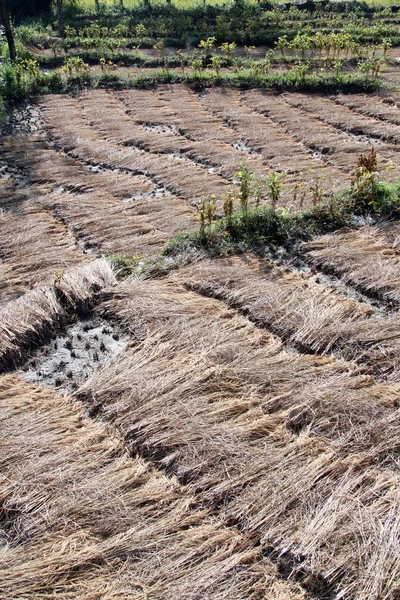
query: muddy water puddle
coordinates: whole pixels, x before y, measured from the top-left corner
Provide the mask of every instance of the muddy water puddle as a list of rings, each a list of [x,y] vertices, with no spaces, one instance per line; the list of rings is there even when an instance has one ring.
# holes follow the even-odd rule
[[[167,189],[161,186],[159,186],[149,192],[139,192],[129,197],[123,198],[120,200],[124,203],[131,203],[141,201],[147,201],[153,199],[171,197],[172,195]]]
[[[239,140],[232,142],[231,145],[233,148],[239,151],[244,152],[251,154],[254,153],[252,149],[242,140]]]
[[[79,385],[85,381],[94,370],[108,360],[113,359],[123,352],[127,346],[127,339],[120,330],[100,317],[91,315],[87,317],[81,317],[73,324],[68,327],[45,347],[40,348],[24,367],[21,374],[29,381],[39,383],[45,386],[56,387],[60,392],[70,393],[76,390]]]
[[[7,179],[12,182],[15,186],[20,187],[26,186],[28,183],[28,179],[22,170],[17,167],[12,165],[8,162],[0,159],[0,179]]]
[[[169,124],[163,123],[152,123],[148,122],[138,126],[145,131],[160,134],[168,134],[179,135],[179,132],[177,126]]]
[[[29,103],[25,103],[13,108],[6,117],[2,132],[6,135],[21,136],[32,135],[30,134],[45,136],[45,125],[41,108],[37,105]]]

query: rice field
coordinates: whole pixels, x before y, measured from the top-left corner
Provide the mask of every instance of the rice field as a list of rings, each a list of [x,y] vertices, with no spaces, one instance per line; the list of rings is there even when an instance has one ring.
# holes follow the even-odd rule
[[[116,267],[128,259],[145,266],[174,235],[199,228],[197,205],[201,197],[216,194],[217,214],[245,161],[254,173],[286,172],[280,205],[295,213],[314,204],[310,184],[317,181],[329,194],[349,183],[359,154],[375,147],[380,170],[393,180],[398,176],[400,110],[394,94],[330,96],[213,89],[200,92],[177,85],[148,90],[84,90],[72,95],[48,95],[36,101],[41,123],[2,138],[0,153],[0,415],[1,443],[0,599],[133,600],[397,600],[400,596],[400,476],[399,469],[400,329],[399,224],[395,221],[379,222],[316,237],[284,253],[250,253],[212,258],[204,252],[182,254],[164,273],[144,269],[123,278]],[[296,198],[293,189],[303,184],[306,194]]]

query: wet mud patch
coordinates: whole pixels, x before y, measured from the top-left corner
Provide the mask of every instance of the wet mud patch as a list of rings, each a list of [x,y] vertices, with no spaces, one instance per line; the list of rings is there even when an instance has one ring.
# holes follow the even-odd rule
[[[168,134],[179,135],[179,132],[177,126],[169,124],[163,123],[155,123],[147,122],[140,125],[139,127],[145,131],[160,134]]]
[[[90,376],[92,372],[107,360],[113,359],[124,351],[128,343],[128,339],[116,326],[96,315],[91,314],[79,318],[76,322],[69,326],[47,345],[39,349],[22,368],[22,376],[29,381],[39,383],[45,386],[56,387],[60,392],[71,393]]]
[[[235,149],[242,152],[246,152],[250,154],[254,153],[254,151],[242,140],[237,140],[232,143],[231,146]]]
[[[159,186],[148,192],[139,192],[129,197],[122,198],[121,201],[124,203],[132,203],[141,201],[145,201],[158,198],[162,198],[171,197],[172,195],[164,186]]]
[[[28,177],[26,173],[22,169],[11,164],[7,160],[0,159],[0,180],[7,180],[17,187],[25,187],[28,183]]]
[[[24,136],[32,134],[46,136],[45,125],[42,113],[41,107],[35,104],[27,102],[29,103],[21,103],[15,106],[7,116],[1,132],[4,135]]]

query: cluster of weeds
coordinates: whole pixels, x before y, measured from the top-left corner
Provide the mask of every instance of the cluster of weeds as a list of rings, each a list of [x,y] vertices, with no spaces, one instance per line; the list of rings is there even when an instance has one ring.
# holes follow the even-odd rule
[[[345,191],[340,198],[340,203],[342,210],[347,207],[353,214],[373,214],[384,215],[397,214],[400,207],[400,182],[398,181],[394,184],[389,184],[382,179],[378,169],[376,152],[374,148],[367,154],[361,154],[358,159],[352,180],[350,189]]]
[[[99,77],[93,76],[88,84],[102,87],[107,86],[119,89],[125,88],[150,89],[162,84],[179,83],[184,83],[199,89],[216,86],[222,86],[240,89],[263,88],[270,88],[280,91],[301,91],[339,93],[367,93],[379,90],[382,82],[378,79],[373,79],[365,75],[357,73],[351,74],[345,74],[339,77],[330,74],[299,72],[290,71],[286,73],[269,73],[265,75],[256,74],[253,70],[244,70],[237,73],[227,72],[223,73],[207,71],[201,73],[199,65],[192,65],[192,70],[170,71],[168,63],[161,69],[140,73],[134,77],[127,77],[123,75],[113,74],[112,78],[105,74]]]
[[[278,207],[284,174],[270,172],[260,185],[259,179],[246,165],[235,175],[236,191],[230,192],[223,200],[224,215],[216,215],[216,198],[203,200],[199,208],[199,228],[197,232],[182,235],[170,241],[163,251],[166,256],[172,255],[177,251],[182,252],[184,246],[206,249],[212,255],[230,252],[235,252],[266,245],[288,245],[300,240],[308,240],[315,236],[333,231],[344,226],[354,226],[354,216],[394,217],[400,214],[400,180],[393,184],[388,184],[378,175],[375,150],[359,157],[350,188],[336,194],[326,194],[319,183],[315,191],[316,182],[312,179],[308,184],[314,199],[312,209],[295,214],[284,208]],[[296,186],[292,194],[299,193]]]
[[[182,261],[205,254],[212,256],[263,249],[267,246],[273,249],[280,245],[289,247],[299,241],[309,240],[318,235],[332,232],[343,227],[356,227],[358,223],[354,216],[395,217],[400,216],[400,180],[391,185],[382,180],[377,171],[376,156],[374,150],[358,158],[350,188],[334,195],[323,192],[320,183],[318,199],[311,188],[317,184],[312,178],[307,184],[314,197],[313,205],[310,209],[297,213],[278,206],[285,173],[269,172],[266,177],[260,178],[244,164],[234,178],[236,185],[222,200],[223,214],[218,214],[218,200],[214,195],[202,198],[198,206],[198,230],[194,232],[183,232],[170,240],[157,257],[142,261],[139,256],[129,257],[124,254],[108,257],[117,268],[120,277],[125,277],[135,272],[157,276],[164,275]],[[298,186],[294,186],[293,195],[298,194]]]
[[[13,63],[7,60],[1,65],[0,72],[0,96],[5,102],[9,102],[22,100],[31,95],[41,92],[54,92],[61,91],[63,86],[60,73],[56,72],[43,72],[39,67],[37,61],[31,58],[19,59]]]
[[[128,256],[123,252],[119,254],[115,254],[108,256],[108,259],[117,272],[119,278],[124,278],[130,274],[136,269],[141,259],[141,255]]]

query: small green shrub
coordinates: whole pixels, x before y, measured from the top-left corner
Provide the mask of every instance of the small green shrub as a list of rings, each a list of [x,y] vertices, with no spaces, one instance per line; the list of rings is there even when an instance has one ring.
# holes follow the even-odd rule
[[[245,164],[236,175],[237,193],[230,192],[224,199],[224,216],[215,218],[216,196],[202,200],[199,216],[199,231],[178,237],[179,254],[185,249],[194,248],[205,249],[215,255],[224,252],[241,251],[263,245],[287,245],[299,240],[308,240],[315,236],[333,231],[344,226],[354,226],[353,216],[373,214],[377,217],[386,217],[400,214],[400,180],[393,184],[389,184],[381,180],[376,170],[376,156],[373,149],[370,153],[359,157],[351,187],[336,195],[319,192],[314,198],[315,204],[310,210],[296,214],[277,206],[282,185],[282,174],[270,173],[265,183],[270,204],[261,204],[257,199],[257,186],[261,185],[254,174]],[[174,254],[176,250],[173,239],[162,252],[166,255]],[[311,180],[308,184],[310,192],[315,195],[315,181]],[[249,205],[249,199],[256,199],[256,204]],[[235,200],[239,202],[239,209],[235,211]],[[293,193],[299,193],[297,187]]]

